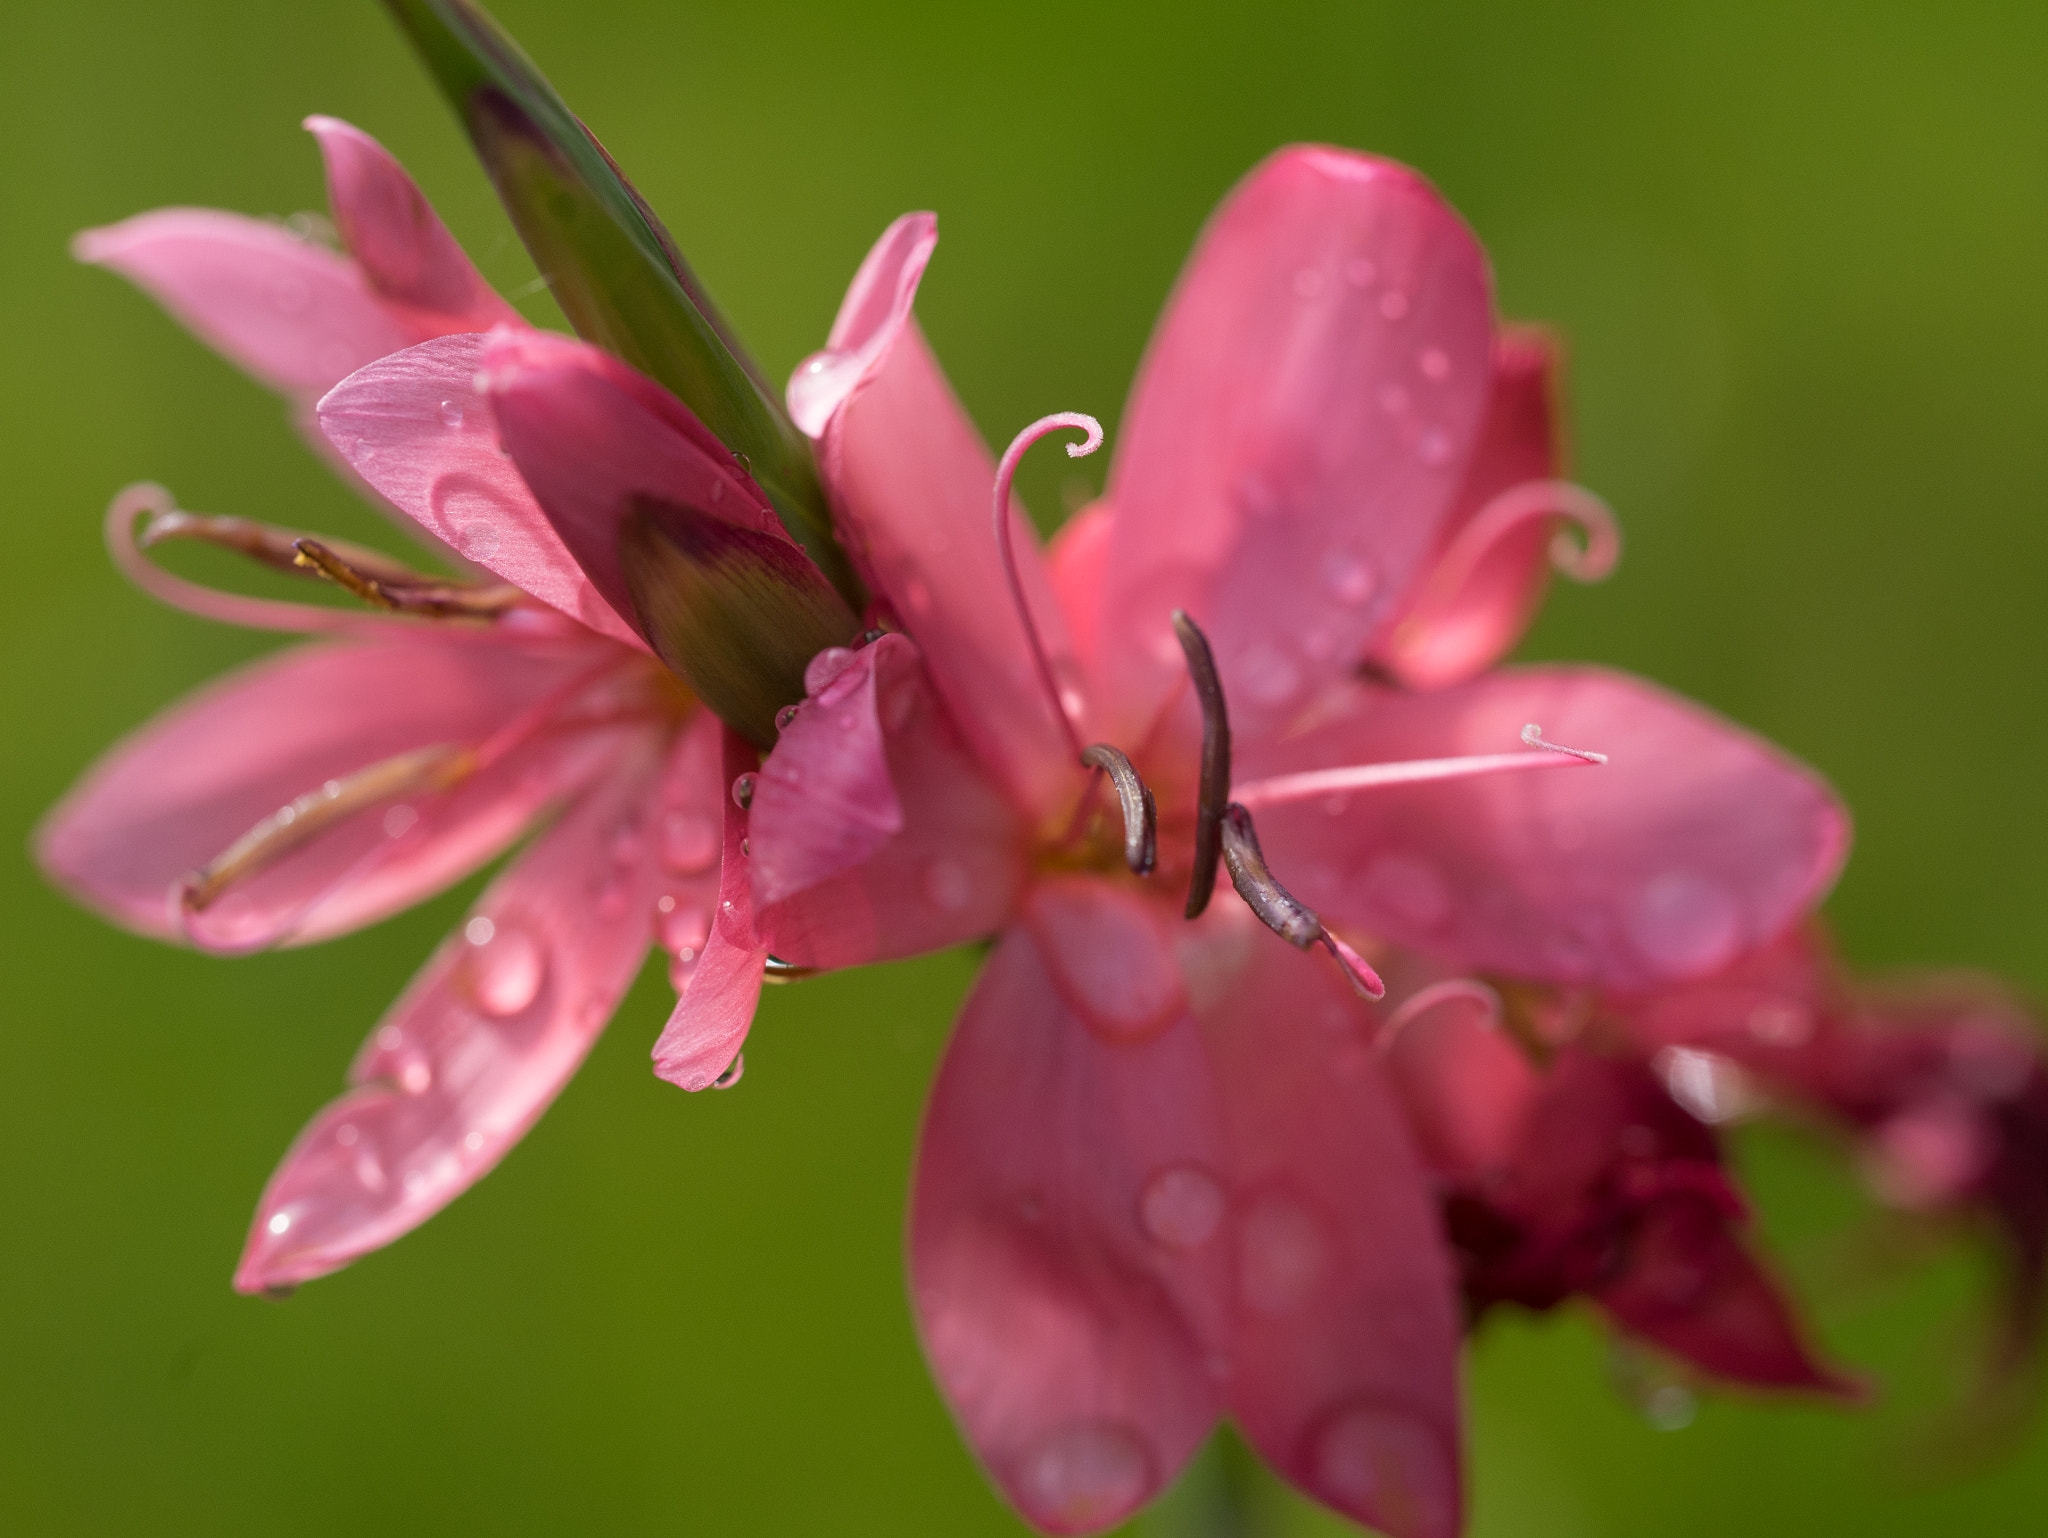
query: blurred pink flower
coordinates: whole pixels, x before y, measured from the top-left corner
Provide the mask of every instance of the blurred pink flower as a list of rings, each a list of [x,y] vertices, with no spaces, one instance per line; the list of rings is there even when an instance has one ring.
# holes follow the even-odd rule
[[[211,617],[329,637],[264,659],[176,706],[106,756],[48,817],[35,846],[46,872],[80,900],[136,931],[224,952],[309,943],[364,926],[443,889],[535,831],[370,1036],[351,1071],[352,1089],[308,1125],[265,1190],[235,1282],[244,1291],[280,1289],[333,1270],[416,1226],[491,1168],[538,1117],[578,1065],[657,941],[680,988],[710,941],[731,804],[723,730],[651,655],[634,625],[593,587],[502,450],[546,441],[545,425],[502,429],[469,364],[459,385],[424,404],[442,453],[422,491],[421,526],[512,586],[421,578],[374,554],[326,541],[322,554],[398,613],[372,614],[216,594],[153,567],[135,547],[135,518],[149,514],[141,540],[201,537],[289,565],[297,550],[288,532],[176,512],[159,488],[134,488],[109,510],[115,558],[151,592]],[[348,258],[271,225],[209,210],[164,210],[80,237],[79,254],[125,273],[236,362],[292,399],[308,421],[312,402],[360,365],[432,337],[474,359],[493,325],[509,347],[529,333],[475,272],[403,171],[367,136],[332,119],[314,118]],[[662,470],[759,522],[761,494],[707,434],[672,427]],[[504,366],[493,399],[509,420],[529,400],[534,371]],[[736,1042],[706,1078],[736,1069]],[[603,376],[605,361],[558,339]]]
[[[1205,741],[1227,699],[1239,770],[1227,793],[1254,814],[1274,873],[1315,911],[1277,910],[1301,946],[1329,925],[1428,953],[1438,964],[1603,987],[1647,986],[1708,971],[1799,920],[1834,878],[1847,824],[1826,787],[1765,744],[1645,684],[1597,669],[1541,667],[1481,674],[1527,623],[1561,519],[1587,532],[1566,561],[1589,573],[1613,558],[1613,530],[1593,499],[1557,481],[1544,343],[1494,326],[1484,257],[1460,221],[1413,172],[1345,151],[1297,147],[1259,167],[1214,217],[1161,324],[1131,400],[1107,495],[1063,532],[1047,567],[1027,537],[1009,569],[986,531],[993,467],[910,315],[936,227],[912,214],[886,232],[855,279],[829,341],[790,384],[791,413],[813,435],[845,540],[898,635],[823,655],[753,787],[748,820],[755,947],[795,966],[837,968],[1002,931],[950,1044],[926,1117],[909,1235],[914,1301],[933,1368],[990,1475],[1033,1523],[1059,1533],[1111,1526],[1158,1492],[1224,1412],[1299,1489],[1401,1538],[1458,1530],[1457,1282],[1426,1180],[1344,971],[1284,946],[1229,892],[1190,926],[1177,913],[1221,786],[1200,787]],[[1157,799],[1157,873],[1141,878],[1076,752],[1089,738],[1120,746]],[[1538,720],[1551,735],[1610,754],[1598,773],[1497,773],[1567,761],[1509,749]],[[1192,688],[1173,611],[1190,613],[1212,640],[1221,697]],[[1244,821],[1231,853],[1240,888],[1270,907],[1271,880],[1244,866]]]

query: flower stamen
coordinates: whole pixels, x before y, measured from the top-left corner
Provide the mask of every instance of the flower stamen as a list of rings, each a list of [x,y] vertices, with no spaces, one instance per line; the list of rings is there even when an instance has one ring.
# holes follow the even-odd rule
[[[1222,823],[1230,796],[1231,742],[1227,706],[1212,652],[1205,635],[1184,611],[1176,609],[1170,618],[1187,662],[1190,678],[1203,712],[1203,737],[1193,864],[1185,917],[1192,920],[1204,911],[1213,891],[1222,845]]]
[[[1157,815],[1154,797],[1123,752],[1108,744],[1098,743],[1090,746],[1080,754],[1081,764],[1105,772],[1118,792],[1125,829],[1125,860],[1132,872],[1141,876],[1150,875],[1157,864]]]
[[[436,618],[493,618],[518,604],[521,595],[518,589],[504,582],[480,586],[444,580],[408,569],[373,553],[350,550],[345,556],[338,548],[307,536],[293,539],[294,566],[327,579],[375,608]]]
[[[1532,723],[1524,727],[1520,738],[1538,751],[1385,762],[1281,775],[1236,786],[1233,798],[1248,807],[1264,807],[1326,795],[1527,770],[1605,765],[1608,755],[1549,742],[1541,737],[1540,727]]]
[[[1340,963],[1356,989],[1367,998],[1376,1000],[1384,996],[1385,986],[1374,969],[1351,947],[1327,930],[1316,913],[1293,895],[1274,877],[1263,856],[1249,810],[1233,801],[1225,807],[1220,826],[1223,857],[1236,891],[1260,921],[1298,949],[1306,950],[1311,944],[1322,943]]]
[[[1015,473],[1025,451],[1050,432],[1071,428],[1086,433],[1085,441],[1065,445],[1070,459],[1095,453],[1105,438],[1099,420],[1082,413],[1065,412],[1048,415],[1030,424],[1014,438],[999,462],[993,495],[993,526],[1000,562],[1037,671],[1053,713],[1076,760],[1082,756],[1082,745],[1030,609],[1015,561],[1012,540],[1012,489]]]

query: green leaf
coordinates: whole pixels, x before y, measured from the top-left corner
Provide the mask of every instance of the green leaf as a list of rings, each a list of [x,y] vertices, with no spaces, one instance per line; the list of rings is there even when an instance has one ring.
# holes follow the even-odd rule
[[[778,710],[805,698],[805,665],[824,648],[849,644],[858,628],[857,618],[804,555],[776,536],[748,530],[692,508],[652,498],[637,496],[619,534],[621,564],[641,624],[656,652],[719,717],[759,748],[774,746]]]
[[[790,533],[854,609],[866,598],[832,532],[829,510],[810,448],[682,258],[666,229],[516,43],[472,0],[385,0],[459,115],[527,248],[576,331],[667,387],[728,447],[743,458]]]

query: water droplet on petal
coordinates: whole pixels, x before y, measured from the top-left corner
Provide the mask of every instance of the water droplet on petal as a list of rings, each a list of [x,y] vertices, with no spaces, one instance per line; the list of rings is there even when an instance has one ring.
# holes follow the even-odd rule
[[[1036,1439],[1016,1462],[1013,1491],[1026,1516],[1041,1526],[1061,1532],[1089,1531],[1110,1525],[1132,1510],[1149,1492],[1153,1482],[1151,1457],[1133,1430],[1114,1422],[1084,1422],[1055,1428]]]
[[[1790,1048],[1802,1046],[1813,1037],[1814,1023],[1810,1012],[1798,1005],[1780,1002],[1758,1006],[1749,1016],[1747,1026],[1751,1035],[1765,1044]]]
[[[501,924],[485,943],[471,942],[475,948],[466,959],[464,970],[465,991],[482,1012],[501,1019],[520,1013],[532,1004],[545,982],[548,958],[539,943],[523,930]]]
[[[1275,1316],[1293,1313],[1307,1303],[1325,1278],[1330,1260],[1328,1241],[1315,1217],[1299,1203],[1285,1197],[1268,1196],[1260,1200],[1246,1216],[1240,1228],[1239,1247],[1240,1286],[1246,1302],[1255,1312]]]
[[[1273,642],[1257,641],[1248,646],[1240,656],[1235,680],[1251,700],[1263,705],[1272,706],[1283,704],[1296,694],[1302,682],[1299,667]]]
[[[1356,553],[1340,548],[1334,548],[1323,553],[1319,565],[1321,579],[1327,591],[1345,605],[1354,607],[1364,604],[1372,595],[1377,584],[1373,567]]]
[[[463,1140],[464,1146],[467,1150],[473,1153],[482,1149],[485,1139],[483,1133],[477,1130],[473,1130],[466,1134]]]
[[[745,1071],[744,1054],[739,1052],[728,1066],[709,1086],[714,1089],[728,1089],[738,1084],[743,1077]]]
[[[412,1056],[398,1067],[395,1077],[399,1088],[408,1095],[417,1096],[425,1093],[433,1084],[433,1070],[431,1065],[423,1056]]]
[[[679,957],[687,950],[693,962],[708,940],[712,917],[703,906],[683,903],[664,913],[659,921],[659,935],[662,948]]]
[[[1391,1530],[1421,1533],[1450,1533],[1456,1486],[1452,1459],[1441,1438],[1414,1414],[1366,1403],[1343,1409],[1330,1416],[1314,1440],[1311,1462],[1317,1493],[1343,1510]]]
[[[799,713],[800,705],[796,704],[791,704],[783,707],[777,712],[774,721],[775,728],[778,734],[786,730]]]
[[[732,798],[736,806],[745,811],[750,807],[757,782],[757,776],[750,772],[741,774],[733,782],[731,789]]]
[[[1142,1228],[1153,1240],[1170,1249],[1187,1250],[1199,1247],[1215,1235],[1224,1217],[1226,1197],[1218,1181],[1194,1165],[1175,1165],[1154,1172],[1146,1181],[1139,1195],[1139,1215]]]
[[[495,934],[495,923],[487,916],[477,915],[468,920],[464,927],[465,938],[471,946],[482,947],[490,944]]]
[[[404,1042],[403,1031],[397,1025],[387,1024],[379,1027],[376,1033],[375,1038],[379,1050],[385,1053],[396,1052]]]
[[[1740,916],[1734,898],[1715,881],[1690,871],[1671,871],[1648,881],[1628,918],[1629,932],[1638,950],[1663,972],[1692,974],[1713,970],[1731,958],[1742,942]]]
[[[719,854],[719,831],[709,816],[695,810],[669,813],[664,819],[661,832],[662,857],[668,868],[680,874],[697,874],[710,868]]]
[[[458,401],[447,399],[440,402],[438,409],[438,415],[443,424],[452,429],[461,427],[464,420],[464,413],[462,405]]]
[[[1441,382],[1448,378],[1451,371],[1451,362],[1449,357],[1441,348],[1431,347],[1423,350],[1418,357],[1418,367],[1425,378],[1433,382]]]
[[[358,1141],[359,1135],[358,1129],[352,1123],[342,1123],[335,1129],[335,1140],[343,1146],[352,1146]]]
[[[943,912],[956,912],[965,907],[972,896],[972,883],[968,870],[956,860],[941,856],[928,861],[920,878],[923,895],[932,906]]]
[[[382,817],[382,827],[387,837],[395,839],[401,837],[419,821],[419,813],[410,805],[401,803],[387,808]]]
[[[1684,1047],[1667,1047],[1657,1054],[1653,1064],[1672,1099],[1700,1121],[1710,1124],[1728,1123],[1755,1108],[1757,1097],[1747,1074],[1737,1063],[1719,1054]]]
[[[289,1214],[281,1212],[272,1216],[266,1225],[267,1231],[273,1235],[282,1235],[287,1232],[291,1225],[292,1220]]]
[[[1641,1409],[1644,1417],[1654,1429],[1664,1431],[1680,1431],[1691,1424],[1697,1414],[1697,1401],[1692,1392],[1681,1384],[1667,1383],[1652,1390],[1643,1398]]]
[[[832,414],[858,379],[864,363],[858,354],[822,351],[813,355],[799,365],[786,390],[786,400],[792,419],[807,436],[815,438],[823,432]]]

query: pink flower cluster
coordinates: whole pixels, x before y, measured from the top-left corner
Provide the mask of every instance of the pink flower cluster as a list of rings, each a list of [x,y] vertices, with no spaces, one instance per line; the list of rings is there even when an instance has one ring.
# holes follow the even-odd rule
[[[414,1228],[488,1170],[558,1093],[656,944],[680,997],[654,1052],[658,1073],[689,1090],[734,1081],[765,972],[846,967],[994,937],[931,1093],[911,1201],[910,1290],[931,1367],[991,1479],[1044,1531],[1095,1532],[1151,1500],[1224,1415],[1301,1491],[1399,1538],[1444,1538],[1461,1528],[1458,1349],[1471,1316],[1585,1296],[1625,1332],[1731,1381],[1853,1393],[1814,1353],[1752,1246],[1717,1127],[1769,1101],[1810,1106],[1859,1139],[1880,1195],[1903,1207],[1992,1213],[2013,1257],[2013,1349],[2033,1338],[2048,1230],[2048,1089],[2037,1044],[2010,1005],[1971,989],[1876,1002],[1838,977],[1807,927],[1847,853],[1848,819],[1824,782],[1766,742],[1645,682],[1595,667],[1499,667],[1533,616],[1552,565],[1597,577],[1618,549],[1605,508],[1562,478],[1552,341],[1496,320],[1484,253],[1430,185],[1397,164],[1329,147],[1286,148],[1254,170],[1205,229],[1140,367],[1103,495],[1043,552],[918,328],[913,301],[938,237],[930,214],[898,219],[860,267],[826,345],[788,385],[871,609],[811,662],[765,757],[661,663],[660,541],[728,537],[810,570],[747,469],[668,391],[592,345],[530,328],[489,290],[398,166],[360,131],[315,117],[344,254],[233,214],[168,209],[80,237],[79,254],[134,279],[213,346],[288,397],[313,436],[459,573],[437,578],[297,532],[179,512],[156,487],[123,494],[108,528],[120,560],[156,592],[218,617],[321,634],[204,690],[113,750],[49,817],[37,849],[53,880],[127,927],[223,952],[313,942],[378,920],[526,842],[369,1037],[343,1095],[310,1122],[263,1193],[235,1285],[269,1292],[327,1273]],[[366,612],[202,594],[153,567],[136,547],[182,536],[325,574],[376,604]]]

